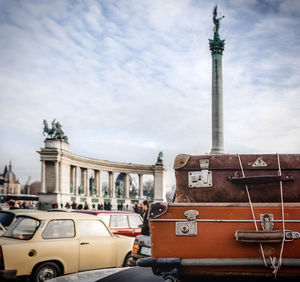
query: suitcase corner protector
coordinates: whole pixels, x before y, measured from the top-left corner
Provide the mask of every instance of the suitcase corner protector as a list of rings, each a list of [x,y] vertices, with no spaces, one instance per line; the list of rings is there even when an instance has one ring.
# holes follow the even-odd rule
[[[191,156],[192,155],[186,154],[180,154],[178,155],[177,155],[175,159],[173,168],[176,170],[177,169],[183,168],[188,162]]]
[[[153,219],[159,217],[165,213],[167,212],[168,208],[168,203],[166,202],[155,202],[157,203],[152,203],[149,210],[148,217],[149,219]]]

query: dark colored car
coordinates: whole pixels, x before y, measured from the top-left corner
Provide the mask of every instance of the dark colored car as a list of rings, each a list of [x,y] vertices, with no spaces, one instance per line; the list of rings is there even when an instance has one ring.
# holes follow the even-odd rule
[[[96,216],[100,218],[109,228],[114,234],[124,235],[126,236],[135,237],[141,234],[141,228],[143,221],[140,215],[134,212],[126,211],[114,211],[96,210],[98,211],[90,210],[77,210],[73,212],[78,212],[91,214]]]
[[[151,240],[149,235],[138,235],[135,239],[134,243],[132,248],[131,257],[129,260],[129,264],[130,266],[134,266],[136,265],[136,261],[140,258],[149,257],[151,257]]]

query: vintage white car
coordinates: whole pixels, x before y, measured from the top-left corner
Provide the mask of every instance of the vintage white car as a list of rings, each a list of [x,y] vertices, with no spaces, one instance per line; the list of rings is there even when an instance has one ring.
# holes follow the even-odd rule
[[[103,268],[119,267],[127,265],[129,259],[134,238],[113,234],[102,221],[94,216],[78,213],[54,212],[36,212],[18,216],[15,222],[0,238],[0,278],[14,278],[18,276],[30,276],[30,281],[44,281],[65,274],[88,270]]]

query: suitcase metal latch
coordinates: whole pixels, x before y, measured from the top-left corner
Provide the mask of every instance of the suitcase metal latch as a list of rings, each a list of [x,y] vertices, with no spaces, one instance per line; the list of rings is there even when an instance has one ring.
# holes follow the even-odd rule
[[[268,231],[273,230],[274,226],[274,222],[273,221],[274,219],[273,214],[260,214],[260,218],[262,230],[264,231]]]
[[[176,236],[197,236],[197,225],[196,218],[199,214],[199,212],[195,210],[187,210],[184,214],[187,219],[186,221],[182,222],[176,222],[175,227],[175,232]]]
[[[202,159],[204,160],[199,160],[200,169],[202,170],[198,171],[192,171],[188,173],[188,183],[190,188],[205,187],[211,187],[212,185],[212,171],[210,171],[208,170],[209,166],[209,160],[207,159]]]

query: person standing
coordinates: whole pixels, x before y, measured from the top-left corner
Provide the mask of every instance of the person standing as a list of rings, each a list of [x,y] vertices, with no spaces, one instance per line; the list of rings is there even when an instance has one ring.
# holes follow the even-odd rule
[[[144,200],[142,204],[143,216],[143,222],[142,229],[141,233],[144,235],[148,235],[149,237],[150,233],[148,218],[149,202],[146,200]]]
[[[14,201],[10,201],[9,204],[9,208],[10,210],[15,209],[15,202]]]
[[[139,213],[139,208],[137,203],[135,203],[133,209],[135,213]]]
[[[72,209],[77,209],[77,205],[75,201],[73,201],[71,205]]]
[[[87,202],[85,202],[84,207],[83,209],[86,210],[90,209],[89,208],[89,206]]]

